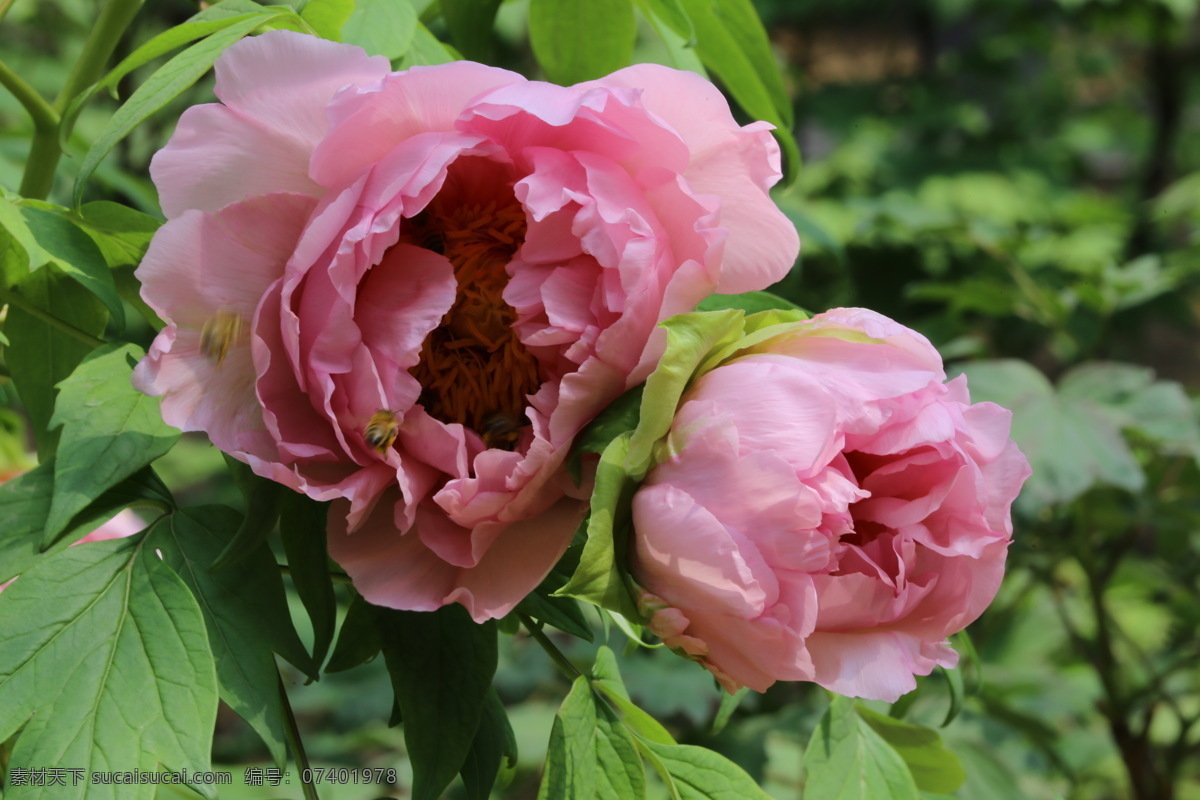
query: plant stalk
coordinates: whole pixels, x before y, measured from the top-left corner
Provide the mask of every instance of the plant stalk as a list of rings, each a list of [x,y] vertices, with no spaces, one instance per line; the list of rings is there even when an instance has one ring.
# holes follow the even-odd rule
[[[319,796],[313,783],[309,780],[305,780],[305,776],[311,776],[311,767],[304,748],[295,716],[289,701],[286,689],[281,675],[278,675],[278,687],[284,711],[284,725],[285,739],[292,754],[293,760],[299,772],[302,790],[305,800],[319,800]]]

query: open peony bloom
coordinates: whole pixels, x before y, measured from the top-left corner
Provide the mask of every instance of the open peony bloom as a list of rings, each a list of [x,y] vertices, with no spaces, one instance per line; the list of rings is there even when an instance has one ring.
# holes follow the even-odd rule
[[[838,309],[785,326],[698,378],[682,397],[659,457],[633,501],[632,575],[647,592],[640,600],[652,630],[673,647],[706,665],[730,692],[744,685],[762,691],[777,680],[809,680],[844,695],[894,701],[937,665],[954,667],[958,656],[944,640],[977,618],[998,590],[1011,534],[1010,506],[1031,469],[1009,436],[1010,412],[991,403],[970,404],[965,376],[946,383],[940,356],[923,336],[869,310]]]
[[[164,419],[183,430],[205,430],[217,447],[250,464],[254,471],[320,500],[331,500],[329,548],[370,602],[427,611],[458,601],[478,620],[504,615],[540,581],[566,548],[585,508],[560,468],[574,436],[601,408],[650,373],[664,345],[657,323],[713,293],[761,289],[786,274],[799,250],[795,231],[766,194],[779,177],[779,153],[765,122],[739,127],[717,89],[696,75],[649,64],[630,67],[600,80],[564,88],[467,61],[392,73],[386,60],[349,46],[280,30],[238,43],[216,62],[216,93],[222,102],[189,109],[151,168],[167,218],[137,273],[147,302],[168,322],[133,377],[140,390],[161,397]]]

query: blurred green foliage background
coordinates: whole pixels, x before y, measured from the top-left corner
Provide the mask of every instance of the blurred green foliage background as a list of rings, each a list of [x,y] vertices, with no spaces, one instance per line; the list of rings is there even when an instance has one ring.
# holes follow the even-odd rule
[[[969,776],[954,796],[968,800],[1164,800],[1200,798],[1200,504],[1197,313],[1200,308],[1200,75],[1196,0],[756,0],[794,106],[802,165],[797,182],[776,197],[802,234],[802,259],[776,291],[810,310],[861,304],[926,333],[956,371],[968,373],[974,399],[999,401],[1015,411],[1014,433],[1036,469],[1018,504],[1008,578],[993,608],[971,629],[962,672],[969,697],[963,713],[941,732]],[[826,703],[823,692],[807,685],[779,684],[762,696],[746,696],[720,733],[712,732],[721,695],[706,672],[683,659],[635,648],[621,659],[633,699],[666,723],[680,741],[710,746],[735,759],[780,800],[801,797],[803,747]],[[379,659],[312,685],[289,687],[315,765],[404,768],[403,738],[388,722],[392,703],[386,672]],[[497,685],[515,727],[522,756],[496,797],[533,799],[553,714],[568,686],[532,641],[505,636]],[[34,86],[54,96],[97,13],[94,0],[16,0],[0,27],[3,59]],[[90,185],[89,199],[115,199],[158,214],[146,167],[183,107],[212,98],[208,78],[133,133],[103,164]],[[203,439],[188,438],[157,466],[183,502],[241,502],[220,457]],[[492,62],[537,78],[540,70],[529,46],[527,0],[503,3],[489,50]],[[30,135],[29,119],[9,95],[0,91],[0,185],[18,187]],[[221,713],[215,756],[223,766],[267,765],[267,751],[235,714]],[[196,12],[188,0],[148,0],[117,56]],[[898,710],[930,725],[940,723],[949,705],[946,677],[934,675]],[[71,138],[76,163],[116,105],[103,98],[87,107]],[[667,61],[669,54],[643,21],[634,61]],[[328,785],[321,794],[334,800],[402,793],[401,789]],[[449,38],[433,4],[416,0],[417,10],[438,37]],[[221,797],[293,797],[295,790],[246,787]],[[67,201],[74,165],[66,162],[52,199]],[[589,645],[563,637],[563,649],[587,661]],[[10,442],[20,435],[19,419],[0,419]],[[122,97],[145,76],[137,71],[122,83]],[[614,630],[606,638],[619,653],[627,640]],[[18,405],[9,387],[0,380],[9,407]]]

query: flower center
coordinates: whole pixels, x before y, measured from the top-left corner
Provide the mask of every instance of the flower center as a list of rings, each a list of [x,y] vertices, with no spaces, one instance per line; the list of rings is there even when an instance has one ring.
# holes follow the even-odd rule
[[[523,413],[527,395],[536,391],[540,383],[538,362],[519,340],[512,326],[518,315],[501,297],[508,280],[506,265],[523,242],[526,226],[524,211],[515,200],[483,203],[454,202],[454,192],[441,192],[423,212],[409,221],[408,236],[413,243],[443,254],[453,265],[458,288],[454,304],[423,344],[420,361],[411,373],[422,385],[421,401],[428,414],[446,423],[460,423],[478,432],[488,447],[514,448],[526,420]]]

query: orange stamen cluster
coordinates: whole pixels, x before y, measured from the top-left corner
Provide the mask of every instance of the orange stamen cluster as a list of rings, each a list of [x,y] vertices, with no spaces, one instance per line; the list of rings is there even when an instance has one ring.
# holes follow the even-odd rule
[[[519,340],[512,326],[517,314],[501,297],[508,280],[505,267],[524,238],[526,224],[523,210],[517,203],[477,205],[458,204],[445,209],[435,200],[431,207],[410,222],[412,242],[439,251],[452,263],[458,287],[455,302],[438,327],[425,338],[419,364],[411,371],[423,388],[421,401],[429,415],[448,423],[460,423],[478,432],[488,447],[513,447],[524,420],[526,396],[536,391],[540,382],[538,363]]]

